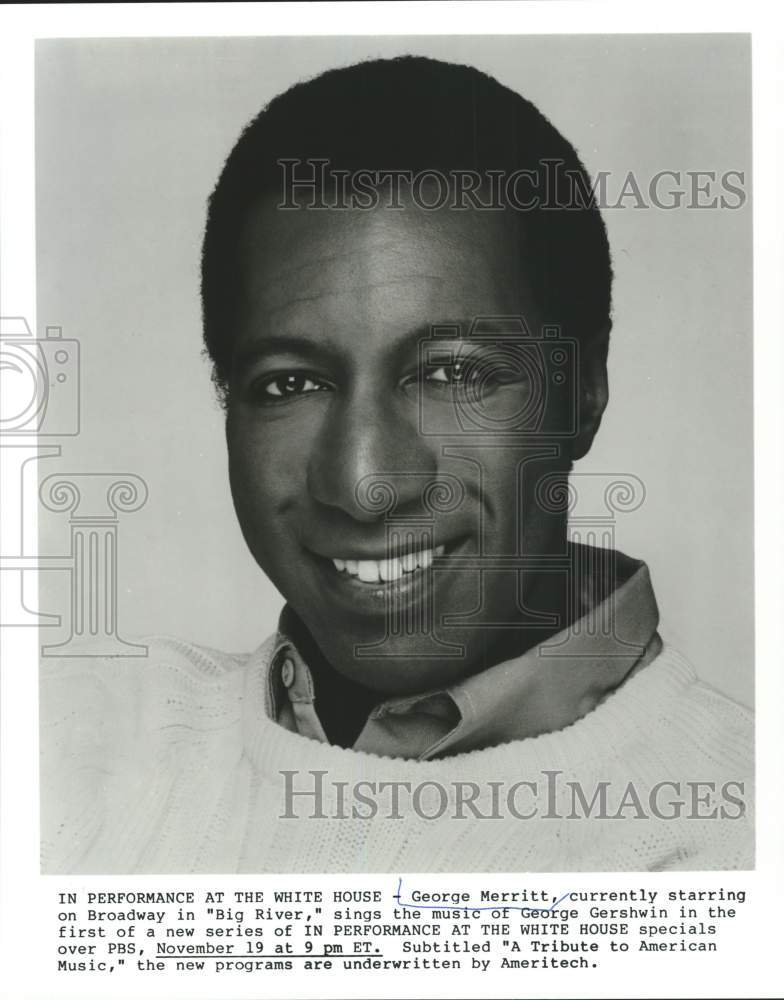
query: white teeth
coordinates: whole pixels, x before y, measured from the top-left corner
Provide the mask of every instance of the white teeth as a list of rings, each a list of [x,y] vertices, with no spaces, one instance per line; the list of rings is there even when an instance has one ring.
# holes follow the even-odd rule
[[[358,563],[358,576],[361,581],[366,582],[378,582],[379,578],[379,566],[378,562],[371,560],[360,560]]]
[[[399,559],[396,558],[388,560],[379,561],[379,568],[380,576],[383,581],[394,581],[401,577],[403,573],[403,569]]]
[[[358,578],[362,581],[371,583],[381,581],[386,582],[395,581],[405,574],[409,574],[417,568],[427,569],[431,566],[434,558],[443,556],[445,552],[445,545],[439,545],[434,549],[423,549],[417,552],[411,552],[398,558],[379,560],[358,560],[334,558],[332,560],[337,570]]]

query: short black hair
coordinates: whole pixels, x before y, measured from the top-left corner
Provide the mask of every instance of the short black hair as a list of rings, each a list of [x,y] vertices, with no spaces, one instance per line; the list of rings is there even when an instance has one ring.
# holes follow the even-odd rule
[[[328,159],[331,170],[492,171],[533,171],[539,188],[526,187],[526,197],[536,190],[537,206],[524,213],[526,276],[546,320],[559,325],[564,334],[606,357],[610,325],[612,271],[606,229],[597,206],[590,197],[575,197],[575,190],[590,191],[590,179],[574,148],[531,102],[473,67],[421,57],[371,60],[332,70],[294,86],[272,100],[245,128],[227,159],[209,200],[202,254],[201,292],[204,342],[218,390],[225,394],[231,366],[231,336],[240,289],[239,237],[249,210],[265,194],[283,195],[281,160]]]

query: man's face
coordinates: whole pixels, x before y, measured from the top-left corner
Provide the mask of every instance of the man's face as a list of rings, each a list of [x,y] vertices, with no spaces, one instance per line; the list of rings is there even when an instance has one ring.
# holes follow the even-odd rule
[[[564,550],[564,517],[543,508],[536,490],[543,477],[564,472],[570,462],[552,438],[507,433],[534,390],[529,364],[516,362],[515,350],[491,339],[471,340],[471,324],[476,317],[523,317],[530,334],[539,335],[542,318],[526,282],[514,223],[505,213],[375,209],[371,211],[279,211],[263,203],[248,218],[241,245],[243,293],[238,306],[227,422],[231,486],[242,531],[256,560],[304,622],[327,660],[343,675],[376,691],[399,694],[418,692],[448,683],[497,661],[522,638],[521,624],[541,587],[542,573],[518,571],[492,557],[546,556]],[[429,352],[434,325],[456,326]],[[479,414],[478,421],[460,421],[459,408]]]

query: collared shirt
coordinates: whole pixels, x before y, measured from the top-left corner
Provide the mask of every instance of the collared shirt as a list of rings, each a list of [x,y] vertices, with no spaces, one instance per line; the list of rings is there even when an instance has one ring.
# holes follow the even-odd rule
[[[496,745],[563,729],[591,711],[628,677],[652,661],[662,649],[657,631],[658,611],[647,566],[620,553],[571,544],[580,612],[570,626],[519,656],[495,665],[445,688],[404,697],[390,698],[373,708],[352,748],[384,756],[425,760]],[[313,675],[290,635],[286,622],[292,612],[284,609],[268,674],[267,711],[284,728],[324,743],[329,742],[318,715]]]

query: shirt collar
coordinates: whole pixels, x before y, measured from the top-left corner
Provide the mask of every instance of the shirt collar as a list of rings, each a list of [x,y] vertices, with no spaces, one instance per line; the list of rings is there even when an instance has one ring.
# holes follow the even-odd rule
[[[573,544],[569,547],[574,560],[577,604],[573,624],[521,655],[493,666],[444,689],[384,701],[373,709],[353,748],[389,756],[427,759],[494,745],[562,729],[584,716],[628,677],[655,658],[662,645],[656,631],[659,617],[647,565],[617,552]],[[322,742],[328,741],[317,715],[313,678],[292,637],[296,617],[288,606],[282,614],[268,674],[267,713],[286,728]]]

